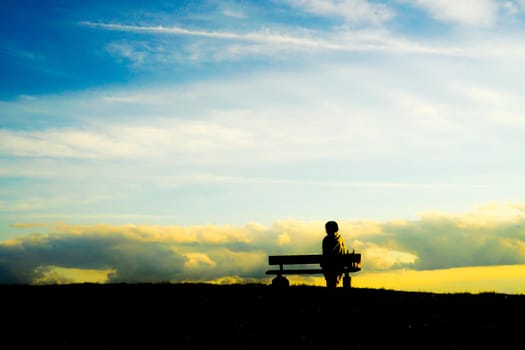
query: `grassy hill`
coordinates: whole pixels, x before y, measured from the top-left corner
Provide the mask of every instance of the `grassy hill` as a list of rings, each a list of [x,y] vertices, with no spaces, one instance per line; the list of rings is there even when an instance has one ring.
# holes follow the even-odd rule
[[[330,290],[323,287],[293,286],[286,289],[278,289],[266,285],[152,284],[80,284],[76,285],[29,286],[11,285],[0,286],[2,298],[3,340],[6,349],[43,347],[64,348],[130,348],[153,349],[228,348],[335,347],[347,349],[385,349],[390,347],[420,349],[459,349],[492,348],[501,349],[521,343],[523,322],[525,318],[525,295],[509,295],[492,293],[472,294],[438,294],[355,288]]]

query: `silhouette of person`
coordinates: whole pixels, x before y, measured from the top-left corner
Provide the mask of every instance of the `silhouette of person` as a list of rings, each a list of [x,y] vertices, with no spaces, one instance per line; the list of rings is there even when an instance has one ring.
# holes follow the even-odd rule
[[[337,222],[333,221],[328,221],[325,225],[326,236],[322,239],[322,250],[323,256],[331,256],[345,254],[347,253],[346,244],[342,236],[338,233],[339,229]],[[333,265],[323,261],[321,264],[327,287],[334,288],[340,283],[342,276],[342,272],[335,271]]]

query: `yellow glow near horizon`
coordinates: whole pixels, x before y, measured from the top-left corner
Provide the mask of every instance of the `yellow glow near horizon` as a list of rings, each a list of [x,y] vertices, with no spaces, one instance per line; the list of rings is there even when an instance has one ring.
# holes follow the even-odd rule
[[[373,272],[355,276],[353,280],[353,285],[357,287],[378,288],[413,291],[425,291],[441,293],[454,293],[467,292],[471,293],[488,292],[494,292],[512,294],[525,294],[525,265],[503,265],[501,266],[491,266],[467,267],[433,270],[418,271],[412,270],[400,270],[384,272]]]
[[[33,281],[33,284],[59,284],[82,283],[106,283],[110,274],[115,273],[115,269],[105,269],[101,270],[93,269],[66,268],[57,266],[48,266],[43,271],[39,277]]]
[[[435,270],[397,270],[381,272],[360,272],[352,274],[352,286],[359,288],[373,288],[406,291],[443,293],[473,293],[492,292],[510,294],[525,294],[525,265],[502,265],[498,266],[465,267]],[[287,276],[291,285],[302,285],[325,286],[323,276]]]

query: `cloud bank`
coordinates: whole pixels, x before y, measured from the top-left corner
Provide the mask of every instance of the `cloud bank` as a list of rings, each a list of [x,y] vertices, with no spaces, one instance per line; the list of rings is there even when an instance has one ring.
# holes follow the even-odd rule
[[[209,225],[184,227],[178,226],[130,225],[96,225],[80,226],[64,224],[14,224],[19,230],[31,230],[32,234],[20,236],[0,243],[0,283],[63,283],[93,279],[99,282],[174,282],[189,281],[212,282],[223,281],[266,282],[267,256],[274,254],[319,254],[324,224],[320,221],[305,222],[283,219],[268,226],[253,224],[242,226],[221,226]],[[497,266],[525,264],[525,204],[489,203],[470,212],[457,214],[439,212],[422,214],[417,220],[339,220],[341,232],[346,239],[350,248],[362,253],[363,269],[358,276],[400,270],[424,271],[463,267],[494,267],[493,272],[497,275]],[[486,286],[496,290],[498,286]]]

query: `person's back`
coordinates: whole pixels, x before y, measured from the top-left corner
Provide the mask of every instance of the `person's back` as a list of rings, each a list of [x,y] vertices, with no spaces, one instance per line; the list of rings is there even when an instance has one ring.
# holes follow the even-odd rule
[[[344,240],[342,236],[338,233],[339,229],[337,222],[333,221],[328,221],[325,225],[326,235],[322,241],[322,252],[324,256],[331,256],[345,254],[347,253],[346,245]],[[335,270],[333,266],[331,266],[326,263],[322,263],[321,266],[323,269],[327,287],[337,287],[337,286],[341,280],[342,273]]]

